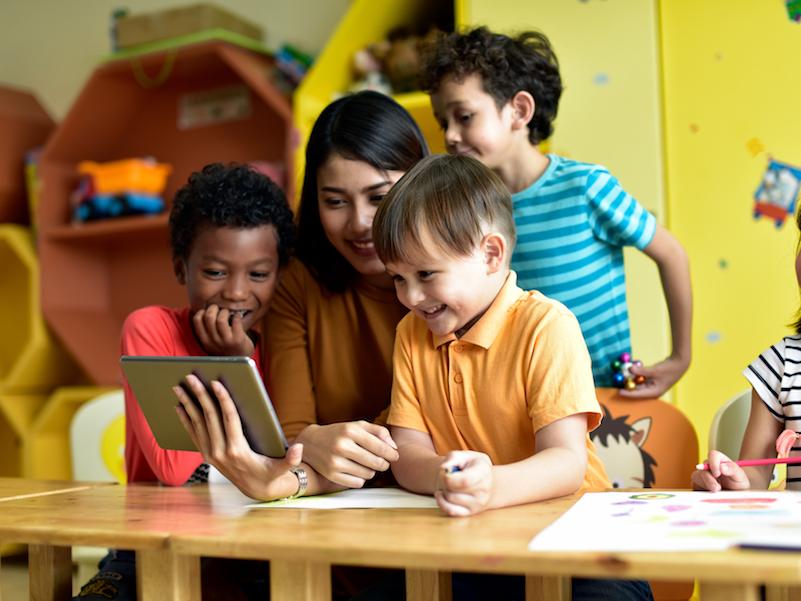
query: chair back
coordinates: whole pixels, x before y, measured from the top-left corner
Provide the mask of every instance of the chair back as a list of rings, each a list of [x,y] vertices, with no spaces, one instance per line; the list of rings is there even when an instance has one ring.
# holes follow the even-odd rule
[[[124,398],[122,389],[100,395],[84,403],[75,414],[70,426],[70,438],[73,474],[73,479],[87,481],[110,481],[125,482],[124,446],[125,436]]]
[[[709,434],[709,448],[721,451],[731,458],[735,459],[739,457],[740,450],[743,437],[750,413],[752,392],[749,388],[726,401],[717,411],[713,418]]]
[[[598,388],[596,393],[605,414],[600,426],[590,434],[599,455],[615,488],[636,487],[689,488],[691,475],[699,459],[697,434],[691,422],[679,409],[667,402],[659,399],[632,400],[621,397],[617,389]]]
[[[597,388],[596,393],[604,414],[601,425],[592,432],[590,436],[615,488],[648,487],[688,489],[690,485],[691,475],[699,459],[697,434],[691,422],[679,409],[665,401],[658,399],[631,400],[621,397],[617,388]],[[694,582],[673,582],[651,581],[655,601],[686,601],[692,597]]]

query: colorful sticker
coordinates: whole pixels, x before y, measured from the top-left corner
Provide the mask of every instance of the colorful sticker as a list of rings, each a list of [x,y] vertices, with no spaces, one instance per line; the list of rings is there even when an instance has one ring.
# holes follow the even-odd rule
[[[788,14],[789,19],[797,23],[801,21],[801,0],[786,0],[786,6]]]
[[[785,163],[771,159],[754,196],[755,203],[753,211],[755,220],[764,215],[774,220],[777,228],[781,227],[788,216],[794,214],[796,201],[801,183],[801,169]]]

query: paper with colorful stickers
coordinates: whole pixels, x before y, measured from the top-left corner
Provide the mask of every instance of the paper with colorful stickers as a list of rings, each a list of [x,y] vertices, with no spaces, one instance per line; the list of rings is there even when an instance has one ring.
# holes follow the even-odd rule
[[[588,493],[555,522],[531,540],[528,548],[533,551],[596,551],[600,552],[665,551],[717,551],[740,545],[793,545],[801,547],[801,492],[749,490],[711,493],[687,491],[669,492],[618,492]]]

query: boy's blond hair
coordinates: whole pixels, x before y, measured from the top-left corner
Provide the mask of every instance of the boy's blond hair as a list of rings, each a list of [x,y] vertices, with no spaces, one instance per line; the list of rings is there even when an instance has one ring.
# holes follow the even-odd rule
[[[455,256],[467,256],[475,250],[486,233],[491,230],[497,231],[503,235],[508,245],[507,265],[516,239],[511,196],[508,190],[498,176],[476,159],[467,156],[445,155],[434,155],[421,160],[395,184],[377,210],[373,223],[373,239],[377,253],[383,262],[408,262],[412,252],[422,250],[421,233],[425,229],[445,253]]]

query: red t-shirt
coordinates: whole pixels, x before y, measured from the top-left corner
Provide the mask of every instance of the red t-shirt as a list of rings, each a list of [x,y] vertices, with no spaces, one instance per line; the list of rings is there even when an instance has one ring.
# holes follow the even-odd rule
[[[139,405],[127,381],[123,375],[126,427],[125,457],[128,482],[151,482],[156,481],[173,486],[183,485],[203,461],[200,452],[165,450],[158,445]],[[123,325],[121,339],[121,354],[144,356],[208,356],[194,336],[188,308],[178,310],[161,306],[149,306],[132,312]],[[259,347],[252,356],[262,374]]]

